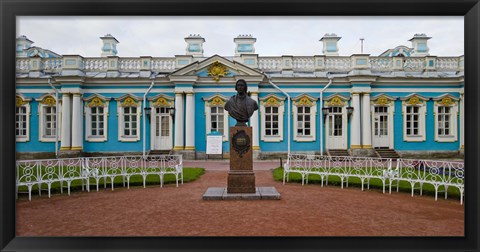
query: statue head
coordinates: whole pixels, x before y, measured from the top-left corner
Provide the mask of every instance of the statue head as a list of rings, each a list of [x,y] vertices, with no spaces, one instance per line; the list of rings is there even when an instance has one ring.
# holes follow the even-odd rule
[[[242,79],[239,79],[236,83],[235,89],[238,93],[240,96],[244,96],[247,92],[247,88],[248,89],[246,81]]]

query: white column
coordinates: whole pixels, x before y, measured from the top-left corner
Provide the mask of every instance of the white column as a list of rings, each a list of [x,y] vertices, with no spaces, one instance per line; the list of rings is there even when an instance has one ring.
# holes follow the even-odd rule
[[[61,146],[60,150],[70,150],[71,148],[71,115],[70,94],[66,93],[62,93],[62,103],[61,134]]]
[[[464,102],[465,96],[464,98],[464,93],[462,93],[460,99],[460,109],[459,107],[460,113],[460,147],[463,151],[464,147],[464,135],[465,129],[464,124],[465,126],[464,119],[465,115],[464,110]]]
[[[253,141],[252,149],[255,150],[260,150],[259,143],[259,119],[258,110],[256,110],[250,119],[250,124],[252,127],[252,139],[253,137],[252,143]],[[258,105],[258,92],[251,92],[251,98],[257,102]]]
[[[82,150],[83,148],[83,143],[82,139],[83,131],[83,117],[81,101],[81,94],[77,93],[73,95],[72,110],[72,145],[71,150]]]
[[[360,133],[361,135],[360,128],[360,100],[359,93],[352,93],[352,99],[353,113],[351,117],[351,142],[350,140],[351,145],[351,149],[357,149],[361,148],[360,139]]]
[[[362,148],[367,149],[371,149],[372,147],[372,139],[371,128],[370,107],[370,93],[364,93],[362,98],[363,102],[362,107]]]
[[[194,93],[186,93],[186,112],[185,123],[186,131],[185,129],[186,134],[185,145],[185,150],[195,150],[195,110],[194,97]]]
[[[184,142],[183,144],[184,136],[184,120],[183,99],[183,93],[179,92],[175,94],[175,123],[174,121],[175,127],[174,150],[183,150],[184,148]]]

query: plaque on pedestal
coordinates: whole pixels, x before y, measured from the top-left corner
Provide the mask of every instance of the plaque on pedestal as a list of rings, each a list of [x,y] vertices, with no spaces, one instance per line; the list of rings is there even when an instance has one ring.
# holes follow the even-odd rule
[[[230,170],[228,175],[227,188],[227,193],[255,193],[256,189],[255,184],[255,176],[253,171],[253,167],[252,136],[252,128],[245,126],[235,126],[230,128]]]

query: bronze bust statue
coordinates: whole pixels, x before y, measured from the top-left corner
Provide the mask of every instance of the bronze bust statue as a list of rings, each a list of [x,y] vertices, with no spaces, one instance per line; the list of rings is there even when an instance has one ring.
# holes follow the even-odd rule
[[[232,96],[226,103],[224,108],[228,111],[230,116],[237,120],[236,126],[245,126],[249,118],[253,115],[254,111],[258,109],[258,105],[256,101],[250,98],[247,94],[247,84],[245,80],[241,79],[236,82],[235,90],[237,91],[237,94]]]

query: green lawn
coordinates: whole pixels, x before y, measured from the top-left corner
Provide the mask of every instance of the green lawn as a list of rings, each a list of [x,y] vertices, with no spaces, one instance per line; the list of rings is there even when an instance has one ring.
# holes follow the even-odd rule
[[[183,168],[183,178],[184,184],[198,179],[204,174],[205,170],[204,168]],[[140,175],[134,175],[130,177],[130,187],[135,186],[143,186],[143,177]],[[160,185],[160,180],[158,175],[148,175],[146,178],[146,185]],[[71,185],[71,191],[82,191],[82,180],[74,180]],[[174,184],[176,183],[174,174],[166,174],[164,178],[163,184]],[[123,187],[123,176],[117,176],[114,180],[114,188],[118,188]],[[60,193],[60,182],[56,182],[52,183],[51,194]],[[96,190],[96,183],[94,178],[90,178],[90,190]],[[32,192],[32,196],[38,195],[38,186],[34,184]],[[99,181],[99,189],[103,189],[105,186],[103,177]],[[106,182],[106,188],[111,190],[111,182],[110,178],[107,178]],[[19,187],[19,192],[29,192],[26,186]],[[67,191],[66,184],[64,181],[64,193],[68,192]],[[46,189],[48,188],[46,184],[42,184],[42,189]],[[46,191],[41,194],[48,194],[48,192]],[[22,195],[21,193],[19,197]]]
[[[378,189],[382,190],[383,186],[381,179],[370,179],[370,189]],[[284,168],[280,167],[273,170],[273,174],[274,180],[279,181],[283,181],[283,169]],[[430,184],[423,184],[423,195],[430,195],[434,196],[435,192],[434,187]],[[448,198],[460,198],[460,194],[459,190],[455,187],[448,187]],[[289,173],[289,182],[300,183],[302,182],[302,176],[298,173]],[[321,185],[321,177],[318,175],[308,175],[308,183],[312,184]],[[404,181],[400,181],[399,186],[399,191],[411,193],[410,183]],[[329,176],[328,181],[328,185],[340,186],[341,182],[340,178],[337,176]],[[357,187],[361,188],[361,181],[359,178],[351,177],[350,176],[349,180],[349,187]],[[396,192],[396,181],[394,181],[392,185],[392,192]],[[439,192],[437,197],[441,198],[445,196],[443,192]],[[419,193],[419,188],[414,190],[417,196]],[[385,188],[388,193],[388,180]],[[367,186],[365,179],[364,189],[366,190]],[[444,188],[440,186],[439,191],[444,190]],[[414,187],[419,187],[418,182]],[[324,179],[324,186],[325,184],[325,177]]]

